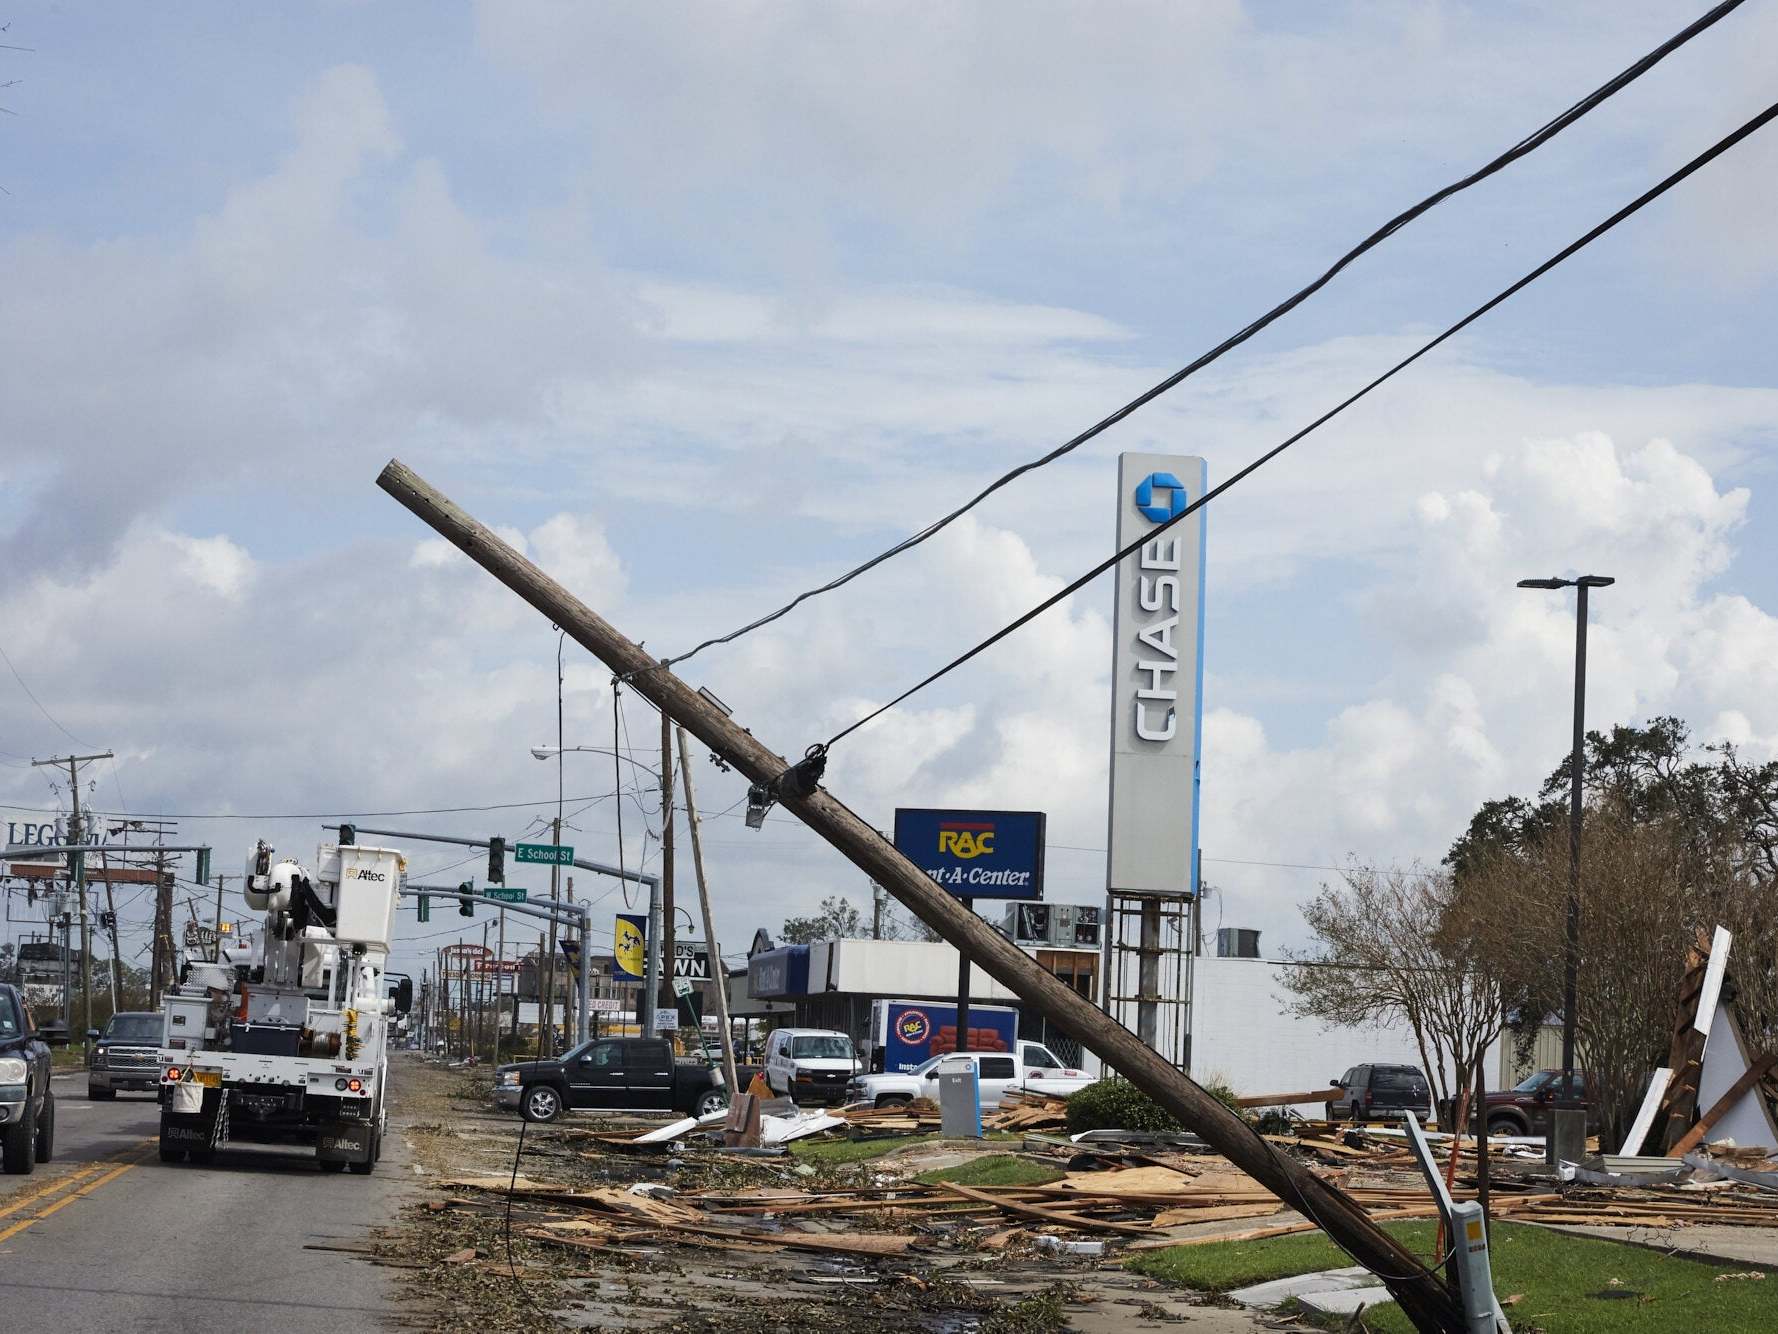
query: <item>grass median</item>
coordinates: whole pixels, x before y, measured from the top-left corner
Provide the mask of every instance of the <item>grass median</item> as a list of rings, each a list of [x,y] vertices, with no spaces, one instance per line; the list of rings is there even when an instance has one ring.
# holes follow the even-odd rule
[[[1528,1225],[1495,1223],[1490,1247],[1495,1290],[1514,1326],[1559,1330],[1567,1334],[1635,1334],[1685,1329],[1714,1334],[1764,1334],[1778,1326],[1778,1272],[1752,1265],[1688,1259],[1614,1241]],[[1148,1252],[1131,1258],[1127,1267],[1146,1275],[1203,1291],[1222,1292],[1280,1278],[1349,1266],[1352,1262],[1319,1232],[1252,1241],[1211,1243]],[[1418,1256],[1429,1258],[1435,1243],[1434,1223],[1385,1224],[1387,1230]],[[1413,1326],[1393,1303],[1365,1311],[1364,1322],[1374,1330],[1412,1334]]]

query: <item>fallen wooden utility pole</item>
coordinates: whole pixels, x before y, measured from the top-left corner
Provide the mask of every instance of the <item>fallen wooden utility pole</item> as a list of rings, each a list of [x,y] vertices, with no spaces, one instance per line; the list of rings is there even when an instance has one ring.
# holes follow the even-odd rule
[[[959,950],[1165,1108],[1289,1206],[1315,1222],[1343,1249],[1382,1280],[1418,1329],[1459,1334],[1467,1328],[1457,1302],[1433,1273],[1373,1222],[1361,1206],[1292,1158],[1273,1149],[1247,1123],[979,917],[937,886],[875,829],[811,779],[809,767],[796,770],[558,584],[401,462],[393,459],[378,476],[378,485],[567,633],[619,676],[755,783],[772,789],[775,798]]]

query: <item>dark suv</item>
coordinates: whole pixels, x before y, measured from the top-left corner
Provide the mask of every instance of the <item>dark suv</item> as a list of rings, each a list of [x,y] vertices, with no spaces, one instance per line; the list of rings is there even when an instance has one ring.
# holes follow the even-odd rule
[[[1542,1070],[1529,1075],[1512,1089],[1487,1093],[1486,1098],[1486,1123],[1489,1133],[1495,1135],[1544,1135],[1548,1134],[1549,1110],[1558,1104],[1562,1080],[1559,1070]],[[1576,1070],[1576,1079],[1583,1091],[1586,1106],[1588,1134],[1597,1133],[1600,1127],[1599,1102],[1595,1080]]]
[[[95,1042],[90,1062],[87,1092],[91,1100],[112,1100],[120,1090],[135,1090],[158,1094],[159,1082],[158,1054],[163,1032],[163,1016],[158,1012],[124,1012],[113,1016],[102,1032],[88,1029],[88,1038]]]
[[[1366,1064],[1352,1067],[1341,1077],[1329,1082],[1342,1091],[1340,1097],[1325,1104],[1327,1120],[1403,1119],[1412,1110],[1424,1123],[1431,1115],[1431,1090],[1428,1082],[1418,1067],[1390,1064]]]
[[[0,984],[0,1159],[7,1174],[29,1174],[37,1163],[52,1159],[56,1103],[50,1085],[52,1071],[49,1045],[66,1045],[66,1033],[39,1032],[19,990],[10,984]]]

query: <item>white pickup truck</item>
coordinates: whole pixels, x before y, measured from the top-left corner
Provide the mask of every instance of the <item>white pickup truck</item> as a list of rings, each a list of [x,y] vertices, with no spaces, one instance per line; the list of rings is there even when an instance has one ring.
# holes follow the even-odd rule
[[[1013,1053],[970,1052],[963,1055],[979,1064],[979,1104],[984,1108],[996,1107],[1009,1089],[1018,1088],[1064,1098],[1097,1081],[1081,1070],[1063,1066],[1041,1043],[1019,1040]],[[906,1103],[918,1098],[938,1099],[937,1064],[954,1056],[947,1054],[932,1057],[907,1073],[878,1073],[855,1076],[847,1087],[847,1102],[884,1107]]]

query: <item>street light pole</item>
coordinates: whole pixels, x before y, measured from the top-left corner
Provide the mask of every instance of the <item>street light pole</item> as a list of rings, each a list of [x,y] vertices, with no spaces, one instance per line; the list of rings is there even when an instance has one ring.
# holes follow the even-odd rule
[[[1591,588],[1608,586],[1615,582],[1611,576],[1583,575],[1576,579],[1529,579],[1518,581],[1521,588],[1559,589],[1573,586],[1577,592],[1577,612],[1572,731],[1570,759],[1569,872],[1565,930],[1562,1053],[1562,1085],[1557,1105],[1561,1109],[1584,1108],[1584,1093],[1576,1089],[1574,1052],[1578,1003],[1577,998],[1580,949],[1580,869],[1584,771],[1586,656],[1588,624],[1588,595]],[[1559,1156],[1554,1123],[1547,1143],[1553,1161]],[[1584,1120],[1580,1121],[1580,1135],[1584,1143]]]

